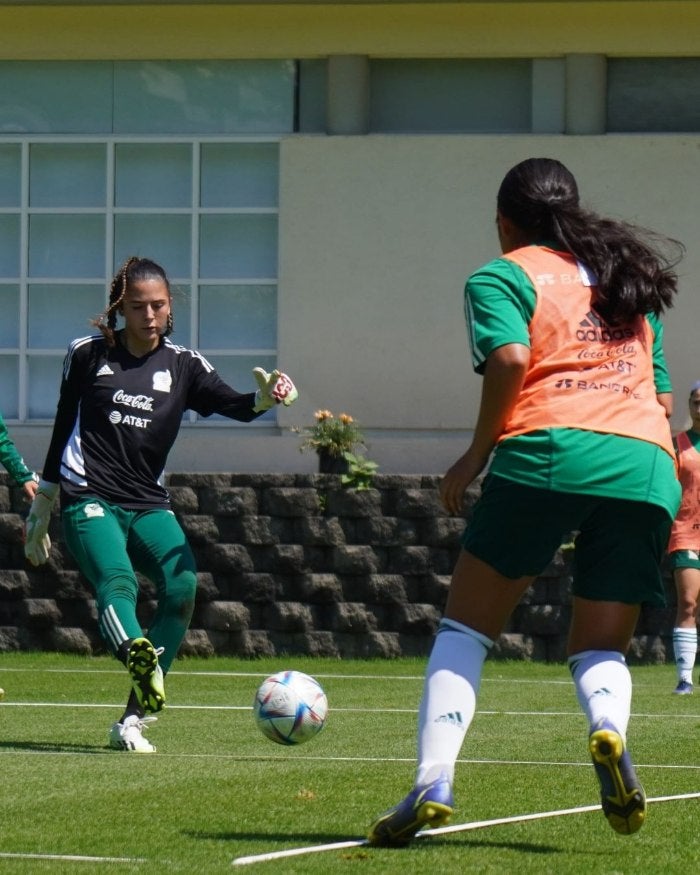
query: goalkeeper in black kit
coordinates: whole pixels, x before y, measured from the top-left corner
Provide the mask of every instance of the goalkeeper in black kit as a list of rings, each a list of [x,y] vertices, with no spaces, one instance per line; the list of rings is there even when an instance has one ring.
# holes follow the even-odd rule
[[[195,604],[196,568],[191,548],[171,509],[169,496],[161,481],[167,458],[178,434],[184,411],[192,410],[203,416],[218,414],[247,423],[278,403],[289,406],[299,395],[292,381],[283,373],[254,368],[257,391],[241,394],[222,380],[200,352],[175,345],[168,337],[173,331],[172,300],[167,273],[152,260],[131,257],[112,279],[108,308],[95,324],[100,333],[72,341],[66,354],[56,417],[39,487],[26,520],[25,555],[34,566],[47,562],[50,549],[48,526],[53,505],[59,492],[63,535],[66,546],[95,591],[100,632],[111,652],[127,667],[132,687],[123,715],[108,731],[111,748],[147,754],[156,750],[143,733],[165,702],[164,678],[186,634]],[[153,582],[157,592],[157,607],[146,637],[136,616],[138,588],[137,571]],[[123,317],[124,327],[117,329],[117,317]]]

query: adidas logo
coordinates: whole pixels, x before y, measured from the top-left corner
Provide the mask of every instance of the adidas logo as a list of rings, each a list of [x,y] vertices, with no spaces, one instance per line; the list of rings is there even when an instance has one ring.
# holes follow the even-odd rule
[[[447,723],[463,728],[464,725],[461,713],[459,712],[449,712],[451,713],[444,714],[435,719],[435,723]]]
[[[113,375],[114,372],[111,369],[108,364],[104,364],[98,371],[96,375],[97,377]]]
[[[634,337],[634,332],[631,328],[622,326],[613,327],[609,326],[591,309],[579,323],[579,327],[576,333],[577,340],[592,342],[619,341],[623,341]]]
[[[584,319],[578,324],[581,326],[592,326],[600,327],[604,324],[598,315],[592,310],[590,310]]]

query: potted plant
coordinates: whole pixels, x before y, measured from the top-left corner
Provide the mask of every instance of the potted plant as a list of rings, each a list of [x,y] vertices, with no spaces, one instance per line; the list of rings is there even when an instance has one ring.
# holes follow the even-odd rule
[[[352,416],[346,413],[340,413],[337,417],[329,410],[319,410],[314,413],[315,423],[302,431],[305,437],[300,447],[301,450],[312,449],[319,455],[319,472],[324,473],[347,473],[349,466],[344,454],[351,453],[357,446],[364,446],[364,441],[361,429]]]

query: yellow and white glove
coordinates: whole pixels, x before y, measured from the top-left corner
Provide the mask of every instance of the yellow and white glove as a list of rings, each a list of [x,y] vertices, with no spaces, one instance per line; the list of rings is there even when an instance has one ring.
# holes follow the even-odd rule
[[[256,412],[266,411],[279,403],[289,406],[298,398],[298,392],[292,380],[285,374],[276,369],[270,374],[260,367],[253,368],[253,374],[258,385],[255,402],[253,409]]]
[[[40,479],[38,489],[31,504],[25,524],[25,541],[24,548],[25,556],[32,565],[37,566],[45,563],[48,559],[51,543],[48,531],[53,506],[57,497],[59,488],[58,484]]]

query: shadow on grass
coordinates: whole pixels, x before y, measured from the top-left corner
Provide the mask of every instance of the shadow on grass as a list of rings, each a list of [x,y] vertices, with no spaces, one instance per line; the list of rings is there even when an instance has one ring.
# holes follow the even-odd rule
[[[298,832],[286,834],[278,832],[274,834],[246,832],[222,832],[182,831],[190,839],[224,841],[261,841],[269,843],[280,843],[300,846],[305,843],[316,844],[327,844],[351,841],[361,841],[363,837],[315,832],[302,833]],[[427,848],[436,846],[499,848],[512,851],[530,854],[553,854],[562,853],[562,849],[554,846],[522,842],[500,842],[468,839],[442,838],[435,837],[429,840],[421,839],[411,845],[411,851],[423,847]],[[366,845],[358,846],[373,851],[392,851],[400,854],[405,848],[370,848]]]
[[[90,753],[95,754],[120,753],[109,748],[105,745],[96,745],[67,743],[44,741],[32,741],[28,740],[14,741],[5,739],[0,742],[0,750],[7,750],[56,753]]]
[[[502,849],[530,854],[545,854],[549,855],[562,853],[562,849],[554,846],[524,842],[491,841],[468,839],[460,843],[454,840],[441,841],[440,844],[460,845],[463,848],[466,844],[471,848],[483,848]]]
[[[361,840],[361,837],[352,837],[337,834],[310,832],[305,833],[297,832],[286,834],[278,832],[274,834],[247,832],[249,833],[224,831],[219,832],[191,831],[185,830],[181,833],[190,839],[212,841],[261,841],[287,844],[293,842],[298,845],[304,842],[309,842],[321,844],[349,841]]]

